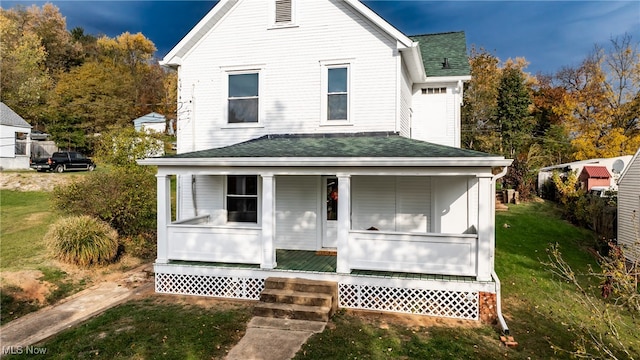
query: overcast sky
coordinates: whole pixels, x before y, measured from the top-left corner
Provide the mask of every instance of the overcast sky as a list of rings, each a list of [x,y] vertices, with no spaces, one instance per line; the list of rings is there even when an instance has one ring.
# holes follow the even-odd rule
[[[512,57],[525,57],[530,63],[528,71],[532,73],[542,72],[553,73],[563,66],[577,65],[593,48],[594,44],[606,45],[611,38],[627,33],[632,35],[634,42],[640,41],[640,1],[434,1],[415,0],[411,1],[362,1],[381,16],[407,35],[455,31],[466,31],[468,49],[473,45],[487,49],[503,60]],[[68,29],[80,26],[89,34],[116,36],[126,31],[141,32],[155,43],[158,49],[157,57],[161,58],[215,5],[216,1],[203,0],[167,1],[118,1],[55,0],[49,1],[58,7],[67,20]],[[32,4],[43,5],[42,1],[1,1],[2,8],[9,8],[17,4],[28,6]]]

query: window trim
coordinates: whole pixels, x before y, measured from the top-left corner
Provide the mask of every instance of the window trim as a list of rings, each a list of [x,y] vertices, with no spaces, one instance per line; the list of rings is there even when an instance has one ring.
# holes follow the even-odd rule
[[[268,15],[269,13],[268,29],[278,29],[285,28],[298,27],[297,22],[297,0],[291,0],[291,20],[287,22],[276,22],[276,2],[279,0],[269,0]]]
[[[353,100],[353,89],[352,85],[353,73],[353,59],[343,59],[341,60],[336,60],[320,61],[321,71],[321,83],[320,122],[321,126],[349,125],[353,124],[352,108]],[[342,120],[328,120],[328,99],[329,95],[328,86],[328,81],[329,69],[334,69],[337,68],[347,68],[347,119]]]
[[[236,225],[249,226],[253,225],[260,226],[261,224],[261,206],[262,183],[261,179],[259,175],[247,174],[229,174],[224,177],[224,199],[223,203],[224,209],[227,213],[227,224]],[[256,177],[256,195],[252,195],[232,194],[232,197],[239,198],[256,198],[256,222],[231,221],[229,218],[228,200],[229,196],[229,177],[232,176]]]
[[[222,111],[221,118],[223,119],[221,128],[235,128],[258,127],[263,127],[264,91],[264,66],[260,65],[253,66],[243,66],[221,67],[222,73],[222,81],[221,79],[222,92],[221,107]],[[229,79],[230,75],[241,75],[244,74],[258,74],[258,117],[257,122],[235,123],[230,123],[228,114],[229,108]]]

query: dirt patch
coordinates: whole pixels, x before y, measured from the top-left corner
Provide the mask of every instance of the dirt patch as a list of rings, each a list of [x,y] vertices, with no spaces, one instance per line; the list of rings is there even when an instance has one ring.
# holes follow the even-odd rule
[[[55,186],[61,185],[65,185],[77,180],[81,175],[62,174],[52,173],[24,172],[0,172],[0,189],[4,190],[23,191],[44,191],[49,192],[53,190]]]
[[[25,271],[7,272],[3,272],[2,279],[3,287],[7,287],[3,291],[8,291],[17,301],[36,301],[41,304],[45,304],[47,296],[51,291],[54,285],[45,281],[38,280],[44,276],[44,275],[40,270],[27,270]]]
[[[351,316],[359,319],[366,323],[373,324],[382,329],[388,329],[390,325],[395,325],[404,327],[413,330],[417,330],[421,328],[432,327],[471,328],[477,328],[483,325],[478,321],[456,319],[442,318],[430,316],[383,312],[356,310],[349,309],[345,311]]]

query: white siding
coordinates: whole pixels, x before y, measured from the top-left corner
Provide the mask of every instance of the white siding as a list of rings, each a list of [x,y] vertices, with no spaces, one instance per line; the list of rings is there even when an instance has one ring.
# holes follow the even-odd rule
[[[404,64],[402,64],[402,72],[401,93],[400,122],[400,135],[407,137],[411,137],[412,106],[412,83],[409,77],[409,75]]]
[[[627,247],[625,254],[629,260],[636,260],[640,259],[640,238],[638,237],[640,233],[640,156],[636,155],[633,160],[628,166],[623,177],[618,185],[618,242]]]
[[[319,176],[285,176],[276,178],[276,235],[275,246],[279,249],[304,250],[316,250],[318,246],[319,212],[320,205],[318,201],[319,197]]]
[[[397,60],[396,43],[369,22],[356,15],[350,7],[341,1],[297,1],[296,27],[269,29],[268,2],[261,0],[247,0],[241,2],[187,54],[183,56],[180,70],[178,124],[179,152],[224,146],[268,134],[382,131],[396,130],[397,78]],[[263,122],[257,126],[228,126],[223,109],[225,102],[224,78],[229,66],[235,69],[262,69],[260,102]],[[349,60],[351,73],[350,99],[352,124],[348,126],[321,126],[321,61],[332,61]]]
[[[431,198],[430,199],[431,185],[431,179],[427,177],[361,176],[354,176],[352,180],[352,230],[365,230],[373,226],[381,231],[404,232],[420,232],[424,233],[429,231]]]
[[[455,83],[430,84],[415,84],[413,87],[412,110],[413,109],[411,137],[415,139],[448,146],[460,147],[459,122],[459,113],[461,104],[460,97],[457,92]],[[423,94],[421,89],[434,88],[441,88],[446,87],[446,94]]]
[[[199,215],[208,214],[213,215],[225,208],[224,199],[224,176],[195,176],[195,205],[192,193],[192,176],[182,176],[179,181],[180,197],[180,208],[179,212],[181,220]],[[195,211],[197,207],[197,215]]]
[[[468,196],[471,194],[467,191],[470,185],[469,178],[448,176],[448,177],[433,177],[432,193],[434,197],[434,232],[450,234],[461,234],[467,232],[471,225],[475,225],[477,229],[477,224],[470,224],[469,219],[468,206],[470,205]],[[477,195],[477,185],[475,185],[475,192]]]

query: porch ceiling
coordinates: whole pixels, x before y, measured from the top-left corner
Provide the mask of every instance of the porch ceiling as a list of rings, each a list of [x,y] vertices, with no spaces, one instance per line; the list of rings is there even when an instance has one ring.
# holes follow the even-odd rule
[[[407,138],[394,133],[355,133],[353,134],[314,134],[268,135],[230,146],[142,160],[138,163],[145,165],[160,165],[177,166],[184,165],[207,166],[243,166],[260,164],[264,166],[332,166],[455,166],[508,166],[511,161],[502,157],[476,151],[445,146]]]

